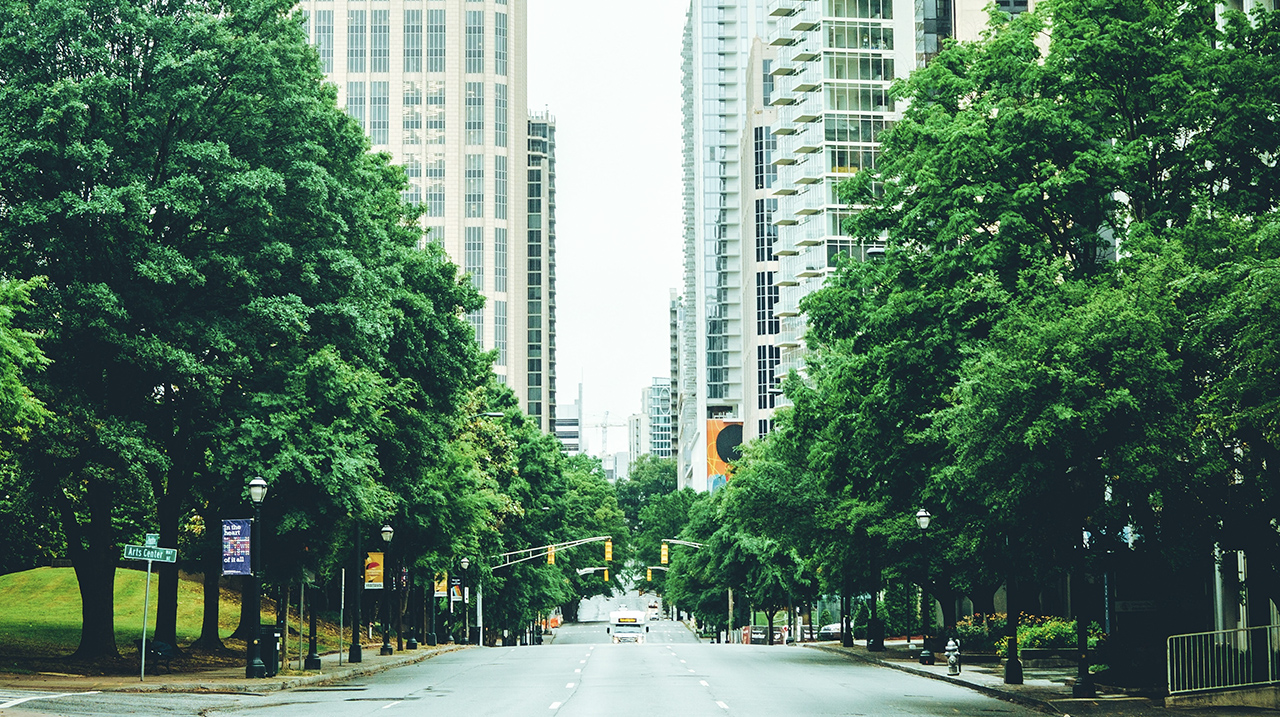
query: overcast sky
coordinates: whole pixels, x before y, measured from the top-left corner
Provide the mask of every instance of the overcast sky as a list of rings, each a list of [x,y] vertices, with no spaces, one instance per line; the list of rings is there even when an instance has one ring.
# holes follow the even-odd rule
[[[626,417],[640,411],[641,390],[656,376],[669,376],[668,291],[682,288],[680,50],[687,0],[528,0],[529,104],[532,111],[550,110],[557,122],[557,266],[557,405],[571,405],[582,382],[588,427],[584,432],[590,453],[599,454],[604,411],[609,412],[608,452],[627,451]]]

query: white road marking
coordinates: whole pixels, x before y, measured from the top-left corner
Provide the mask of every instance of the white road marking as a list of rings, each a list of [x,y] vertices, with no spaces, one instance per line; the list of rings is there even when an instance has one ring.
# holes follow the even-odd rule
[[[689,671],[687,672],[695,672],[695,670],[691,668],[687,670]]]
[[[69,696],[98,694],[100,691],[86,691],[88,692],[45,694],[36,694],[16,699],[0,704],[0,709],[7,709],[32,700],[41,699],[55,699]]]
[[[705,680],[702,680],[701,679],[700,684],[705,687],[709,687],[709,685]]]
[[[575,686],[575,682],[570,682],[566,684],[566,689],[571,689]]]
[[[577,668],[576,670],[575,668],[575,673],[581,673],[581,668]]]
[[[382,708],[380,709],[387,709],[396,705],[400,704],[402,701],[396,701],[386,705]]]
[[[683,664],[687,664],[687,661],[682,659],[682,660],[679,661]]]
[[[556,701],[558,702],[553,702],[548,708],[554,710],[559,708],[562,704],[562,702]]]
[[[716,701],[717,706],[718,706],[723,709],[727,710],[729,709],[727,705],[722,701]]]
[[[580,664],[585,664],[586,660],[580,660]]]

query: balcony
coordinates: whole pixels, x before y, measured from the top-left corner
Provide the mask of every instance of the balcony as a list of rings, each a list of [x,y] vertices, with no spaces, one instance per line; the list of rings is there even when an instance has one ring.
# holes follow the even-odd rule
[[[797,44],[798,39],[792,36],[786,36],[780,35],[774,38],[769,44],[776,47],[785,47]]]
[[[789,105],[793,105],[797,103],[797,100],[793,97],[786,95],[780,95],[772,100],[771,105],[776,106]]]
[[[792,62],[807,62],[820,58],[820,53],[816,49],[808,48],[802,48],[790,58]],[[785,43],[789,45],[794,43]]]
[[[815,266],[809,263],[805,268],[798,272],[798,276],[802,278],[809,278],[822,276],[825,272],[826,268],[823,266]]]
[[[796,14],[799,9],[799,4],[802,0],[771,0],[767,7],[769,15],[775,17],[787,17]]]
[[[787,65],[778,65],[777,67],[773,68],[769,74],[776,77],[781,76],[798,74],[799,70],[797,68]]]
[[[796,128],[789,126],[780,126],[772,129],[772,133],[775,135],[792,135],[796,133]]]

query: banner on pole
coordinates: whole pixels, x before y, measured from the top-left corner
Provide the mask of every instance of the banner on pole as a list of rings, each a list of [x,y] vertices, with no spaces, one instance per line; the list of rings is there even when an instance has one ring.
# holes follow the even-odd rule
[[[251,545],[250,541],[252,520],[247,519],[222,520],[223,537],[222,575],[251,575]]]
[[[450,588],[449,592],[450,596],[450,602],[461,602],[463,598],[461,577],[450,577],[449,582]]]
[[[384,588],[384,554],[381,552],[370,552],[366,554],[365,567],[365,583],[364,588],[367,590],[378,590]]]
[[[435,575],[434,584],[434,597],[439,598],[448,596],[448,573],[439,573]]]

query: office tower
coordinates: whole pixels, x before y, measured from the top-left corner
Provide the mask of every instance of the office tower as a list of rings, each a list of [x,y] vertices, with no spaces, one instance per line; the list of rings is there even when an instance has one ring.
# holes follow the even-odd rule
[[[552,397],[530,400],[528,340],[527,205],[524,172],[527,151],[526,0],[301,0],[309,34],[328,78],[337,86],[339,104],[364,127],[374,150],[387,152],[405,170],[409,184],[404,199],[422,205],[428,241],[440,244],[486,298],[486,307],[467,316],[482,347],[497,354],[493,370],[516,394],[524,407],[537,416],[544,430],[551,429]],[[543,392],[552,390],[552,366],[545,364],[537,373]],[[537,319],[552,332],[551,299],[546,300]],[[544,334],[541,351],[550,352],[550,337]]]
[[[554,428],[554,433],[564,446],[565,451],[570,455],[576,455],[585,452],[586,448],[584,434],[584,421],[582,390],[582,385],[579,383],[577,400],[571,404],[559,406]]]
[[[540,429],[553,431],[556,419],[556,341],[555,311],[556,293],[555,254],[555,150],[556,132],[555,119],[548,113],[530,113],[528,124],[527,196],[526,294],[527,336],[527,413],[537,418]]]

